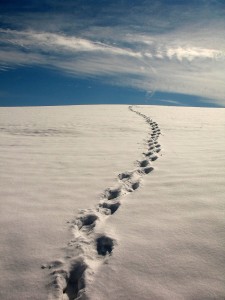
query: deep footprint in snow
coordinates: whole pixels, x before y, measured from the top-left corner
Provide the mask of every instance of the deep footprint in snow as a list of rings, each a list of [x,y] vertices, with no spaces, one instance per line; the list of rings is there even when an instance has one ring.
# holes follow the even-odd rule
[[[146,174],[148,174],[154,170],[154,168],[152,167],[146,167],[145,169],[144,167],[142,171]]]
[[[112,212],[110,213],[113,214],[117,211],[121,204],[119,203],[121,202],[103,202],[103,203],[99,205],[102,207],[108,209]]]
[[[87,265],[86,264],[82,258],[78,259],[77,259],[72,262],[71,265],[70,271],[67,280],[67,285],[64,289],[63,293],[66,294],[69,300],[73,300],[77,298],[85,288],[85,270],[87,269]]]
[[[106,253],[111,254],[113,249],[114,245],[113,239],[104,235],[99,237],[96,240],[96,249],[99,255],[105,256],[108,254]]]
[[[155,144],[153,140],[152,140],[148,142],[149,150],[151,150],[155,148]],[[151,147],[152,147],[152,148],[151,149]]]
[[[151,159],[149,160],[154,161],[158,159],[158,156],[156,155],[154,155],[149,158]]]
[[[149,160],[143,160],[141,161],[140,161],[139,165],[141,166],[139,167],[143,167],[141,168],[148,166],[149,164]]]
[[[144,153],[145,156],[149,156],[154,155],[154,151],[148,151],[147,153]],[[155,148],[153,146],[153,149],[152,150]]]
[[[120,180],[126,179],[130,179],[132,176],[132,172],[124,172],[118,175],[118,176]]]
[[[132,182],[131,188],[134,190],[138,189],[140,185],[140,182],[138,181],[133,183]]]
[[[155,145],[154,147],[153,144],[151,144],[148,150],[150,151],[155,149]]]
[[[98,218],[95,214],[88,214],[83,216],[82,216],[78,218],[77,223],[78,228],[80,229],[84,226],[88,226],[93,227],[95,226],[95,223]]]
[[[114,188],[116,189],[107,189],[105,193],[105,197],[109,200],[111,200],[117,198],[121,195],[121,190],[118,188]]]

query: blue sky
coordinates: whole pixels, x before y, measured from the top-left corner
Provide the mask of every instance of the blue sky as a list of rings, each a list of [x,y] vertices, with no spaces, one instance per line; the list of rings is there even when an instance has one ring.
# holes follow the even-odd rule
[[[171,105],[212,106],[225,107],[225,0],[195,0],[191,1],[171,0],[117,0],[113,1],[99,0],[19,0],[0,0],[0,106],[49,105],[115,103],[124,103]]]

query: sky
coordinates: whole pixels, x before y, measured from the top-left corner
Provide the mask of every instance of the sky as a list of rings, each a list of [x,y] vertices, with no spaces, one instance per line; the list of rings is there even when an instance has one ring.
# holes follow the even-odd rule
[[[66,105],[77,104],[142,104],[192,106],[225,107],[225,0],[110,0],[0,0],[0,106]]]

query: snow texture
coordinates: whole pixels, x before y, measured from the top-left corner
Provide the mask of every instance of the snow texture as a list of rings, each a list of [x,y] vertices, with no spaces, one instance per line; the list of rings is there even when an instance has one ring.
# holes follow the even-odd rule
[[[224,232],[225,219],[224,208],[224,182],[225,176],[223,147],[224,143],[225,109],[157,107],[153,106],[128,107],[124,106],[84,106],[80,107],[1,108],[1,143],[0,160],[2,172],[1,177],[1,263],[0,298],[5,300],[24,299],[62,299],[66,300],[79,299],[101,300],[106,299],[225,299],[224,277],[225,273]]]

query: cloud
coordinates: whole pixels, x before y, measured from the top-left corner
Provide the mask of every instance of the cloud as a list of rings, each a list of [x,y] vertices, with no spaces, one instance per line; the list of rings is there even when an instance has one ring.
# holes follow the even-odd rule
[[[4,36],[0,40],[2,44],[10,45],[9,44],[19,47],[22,49],[41,51],[50,51],[58,53],[65,52],[73,54],[76,54],[76,52],[102,52],[110,54],[130,56],[133,57],[140,57],[141,54],[130,49],[126,49],[113,46],[102,43],[98,41],[93,41],[78,37],[64,35],[46,32],[23,31],[11,30],[6,30],[0,29],[0,33]]]
[[[175,100],[160,99],[160,103],[161,102],[171,105],[172,104],[173,105],[180,106],[181,105],[180,102],[179,102]]]
[[[125,1],[125,7],[112,4],[95,8],[95,16],[91,14],[91,5],[82,5],[80,9],[81,13],[74,13],[75,22],[68,9],[77,10],[77,5],[66,5],[67,19],[58,9],[63,7],[60,3],[56,2],[57,13],[52,16],[52,25],[45,14],[37,13],[33,11],[26,14],[27,18],[18,25],[24,16],[22,12],[3,18],[5,23],[13,23],[15,28],[0,28],[0,70],[6,70],[15,66],[40,65],[46,67],[56,68],[72,76],[84,77],[94,77],[112,84],[133,87],[144,91],[155,90],[167,92],[192,94],[202,97],[213,99],[218,103],[225,105],[224,71],[225,67],[225,21],[222,13],[224,8],[218,0],[212,13],[212,2],[198,0],[185,6],[161,4],[165,1],[154,1],[150,6],[146,0],[132,6]]]
[[[184,59],[186,59],[190,61],[197,58],[210,59],[214,59],[222,54],[222,51],[217,50],[213,49],[208,49],[193,47],[184,48],[180,47],[176,47],[178,48],[168,48],[167,51],[167,58],[168,56],[171,60],[174,57],[181,61]]]

